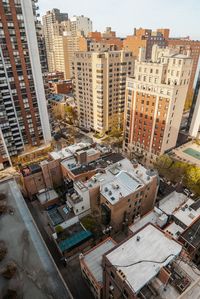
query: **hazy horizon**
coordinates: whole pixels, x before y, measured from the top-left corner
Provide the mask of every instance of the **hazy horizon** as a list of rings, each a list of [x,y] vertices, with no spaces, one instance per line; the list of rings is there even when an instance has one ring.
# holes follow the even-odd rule
[[[171,33],[170,36],[174,37],[183,36],[189,36],[193,39],[200,39],[200,20],[199,16],[200,8],[200,1],[196,0],[178,0],[174,1],[170,0],[166,1],[162,0],[154,0],[150,1],[146,0],[139,0],[141,1],[131,0],[122,1],[116,0],[112,0],[108,1],[104,0],[99,1],[95,0],[86,0],[82,1],[78,0],[69,1],[61,0],[38,0],[39,9],[41,16],[53,8],[57,8],[61,10],[61,12],[67,12],[70,18],[74,15],[84,15],[90,18],[93,23],[93,31],[104,31],[106,27],[110,26],[115,32],[116,30],[118,36],[124,36],[133,34],[134,27],[138,28],[140,27],[152,29],[154,30],[158,28],[169,28]]]

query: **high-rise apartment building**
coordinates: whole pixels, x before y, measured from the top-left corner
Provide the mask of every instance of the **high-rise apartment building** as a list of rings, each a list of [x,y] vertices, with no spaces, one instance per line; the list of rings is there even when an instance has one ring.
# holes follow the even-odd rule
[[[8,1],[0,1],[0,59],[0,132],[1,145],[0,160],[3,164],[7,160],[9,155],[11,156],[16,155],[24,149],[26,145],[39,145],[43,140],[46,142],[50,141],[51,137],[43,79],[41,68],[44,64],[41,47],[42,45],[40,37],[40,24],[37,19],[37,12],[36,1],[30,0],[21,0],[17,1],[12,0]],[[40,45],[40,53],[37,46]]]
[[[68,79],[72,77],[72,60],[74,52],[82,50],[87,50],[85,40],[85,38],[92,29],[92,22],[89,18],[82,16],[75,16],[68,20],[68,16],[66,13],[62,13],[57,9],[53,9],[52,11],[48,11],[43,17],[43,32],[45,39],[46,48],[48,63],[48,67],[50,72],[55,72],[59,71],[64,73],[65,79]]]
[[[79,31],[79,33],[83,33],[86,37],[90,31],[91,33],[92,31],[92,22],[89,18],[82,15],[80,16],[73,16],[70,20],[70,30],[72,33],[72,35],[76,35]]]
[[[137,157],[141,157],[145,164],[151,162],[158,156],[161,155],[168,150],[175,147],[180,125],[192,67],[192,59],[188,56],[182,54],[178,54],[174,49],[164,48],[160,48],[157,45],[153,46],[151,61],[145,60],[145,54],[143,49],[140,50],[139,60],[135,64],[135,73],[133,78],[129,77],[127,81],[126,90],[126,104],[125,113],[124,136],[124,150]]]
[[[190,51],[190,55],[193,60],[193,62],[190,80],[188,89],[187,98],[190,99],[192,98],[194,87],[194,83],[197,70],[198,66],[199,59],[200,53],[200,41],[198,41],[190,40],[188,36],[187,38],[172,38],[168,39],[167,43],[169,47],[171,47],[179,49],[179,53],[184,54],[189,50]]]
[[[54,39],[54,35],[59,35],[60,33],[60,26],[59,24],[63,21],[67,21],[68,19],[68,14],[66,13],[61,13],[59,9],[53,9],[52,11],[48,11],[42,18],[43,24],[43,32],[45,40],[46,49],[48,64],[49,73],[55,71],[54,57],[53,52]]]
[[[107,131],[111,129],[112,125],[117,123],[120,126],[123,122],[125,99],[125,93],[126,77],[133,75],[134,67],[134,58],[132,52],[120,51],[112,51],[108,52],[75,52],[73,65],[75,89],[80,126],[92,130],[99,132]]]
[[[141,47],[146,49],[145,59],[149,59],[151,58],[152,48],[154,44],[158,45],[159,46],[166,46],[167,44],[167,40],[169,37],[169,29],[157,29],[155,32],[149,29],[145,29],[141,28],[137,29],[135,27],[134,32],[134,34],[129,36],[128,36],[124,39],[123,46],[125,50],[132,51],[137,57],[139,53],[139,50]]]
[[[200,132],[200,71],[198,77],[194,94],[193,98],[192,107],[191,107],[187,126],[189,130],[189,133],[192,137],[197,138]]]

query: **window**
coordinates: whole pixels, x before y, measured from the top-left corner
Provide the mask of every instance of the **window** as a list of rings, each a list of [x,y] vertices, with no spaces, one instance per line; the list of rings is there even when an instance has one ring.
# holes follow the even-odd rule
[[[128,292],[124,289],[123,294],[125,298],[129,298]]]
[[[113,272],[111,271],[110,273],[112,278],[115,279],[115,276]]]

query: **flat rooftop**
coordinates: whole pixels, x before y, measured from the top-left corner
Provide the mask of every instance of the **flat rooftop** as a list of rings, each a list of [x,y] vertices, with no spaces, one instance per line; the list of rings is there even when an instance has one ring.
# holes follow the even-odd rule
[[[129,173],[124,171],[120,171],[113,180],[109,182],[104,184],[101,189],[101,193],[107,200],[113,204],[114,204],[119,201],[120,197],[125,197],[139,189],[144,185]]]
[[[101,284],[103,283],[103,276],[102,259],[103,255],[111,249],[115,247],[116,245],[115,241],[110,238],[107,239],[98,245],[93,249],[85,253],[84,253],[83,257],[81,257],[84,261],[84,262],[88,269],[92,274],[96,281]]]
[[[91,144],[89,143],[78,143],[71,145],[59,151],[54,151],[49,153],[49,154],[54,160],[61,159],[69,158],[73,156],[78,150],[82,150],[83,149],[91,146]]]
[[[191,141],[177,148],[172,151],[173,155],[174,158],[183,162],[196,165],[196,166],[200,167],[200,145],[192,141]]]
[[[199,218],[189,227],[182,233],[182,237],[188,242],[192,244],[194,247],[199,246],[200,242],[200,229],[199,231],[200,223],[200,215]]]
[[[104,156],[100,158],[95,161],[92,161],[88,163],[83,164],[77,163],[76,159],[73,157],[69,158],[71,159],[66,159],[61,162],[62,166],[66,167],[65,168],[70,170],[74,175],[78,175],[84,173],[98,169],[104,169],[110,165],[119,161],[123,159],[123,156],[120,154],[114,153],[110,153],[112,154],[107,154]]]
[[[143,227],[147,224],[150,223],[156,225],[157,225],[160,227],[162,227],[167,223],[168,219],[167,215],[157,208],[155,206],[154,209],[145,215],[141,218],[137,220],[135,220],[137,221],[128,228],[134,233],[141,229]]]
[[[183,228],[174,222],[173,222],[167,226],[164,230],[164,231],[169,233],[169,234],[173,236],[174,239],[178,239],[180,235],[184,230]]]
[[[45,204],[45,203],[56,199],[60,197],[58,196],[57,192],[53,189],[51,190],[45,191],[37,194],[37,197],[39,201],[41,204]]]
[[[164,198],[159,202],[159,209],[161,210],[168,215],[172,215],[175,210],[176,210],[186,202],[188,198],[187,197],[185,194],[174,191]]]
[[[178,299],[199,299],[200,297],[199,298],[200,290],[200,278],[198,279],[194,282],[191,285]]]
[[[182,249],[181,245],[175,241],[169,238],[161,231],[155,227],[151,224],[149,224],[140,231],[106,255],[106,256],[109,261],[117,270],[121,270],[124,274],[126,283],[130,286],[134,293],[138,293],[143,287],[159,273],[161,268],[167,265],[175,259],[180,253]],[[145,262],[145,260],[152,261],[152,262]],[[154,261],[158,263],[153,262]]]
[[[131,161],[118,154],[112,154],[111,157],[115,155],[116,159],[115,158],[112,163],[110,157],[104,158],[104,164],[106,161],[105,171],[100,171],[96,174],[89,180],[85,184],[88,188],[92,188],[100,184],[101,189],[101,193],[112,205],[119,201],[122,196],[126,196],[130,194],[146,184],[150,183],[152,179],[156,177],[157,173],[149,169],[144,168],[143,166],[139,164],[133,165]],[[101,169],[100,168],[97,164],[97,168]]]
[[[0,240],[4,241],[8,249],[8,253],[5,259],[1,263],[1,267],[12,259],[17,263],[18,273],[10,280],[9,285],[15,286],[22,297],[26,299],[32,298],[45,299],[53,298],[58,299],[72,298],[64,283],[52,258],[42,238],[28,209],[16,182],[12,179],[0,182],[0,193],[6,194],[6,200],[9,207],[15,212],[12,216],[10,213],[0,216]],[[8,285],[8,282],[0,276],[0,297],[1,299]]]
[[[192,208],[193,204],[195,203],[194,200],[190,199],[188,199],[182,207],[178,209],[178,210],[173,213],[174,217],[177,219],[186,227],[190,226],[195,220],[199,218],[200,214],[200,207],[196,209],[196,210]]]

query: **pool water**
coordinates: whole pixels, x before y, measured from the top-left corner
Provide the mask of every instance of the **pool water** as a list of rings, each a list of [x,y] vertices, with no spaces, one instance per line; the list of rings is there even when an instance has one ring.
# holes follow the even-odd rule
[[[198,159],[199,161],[200,159],[200,152],[191,148],[188,148],[183,151],[183,152],[193,157],[194,158]]]

